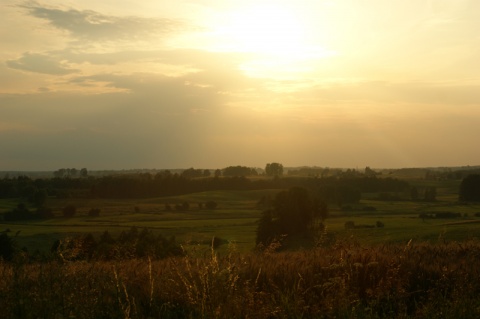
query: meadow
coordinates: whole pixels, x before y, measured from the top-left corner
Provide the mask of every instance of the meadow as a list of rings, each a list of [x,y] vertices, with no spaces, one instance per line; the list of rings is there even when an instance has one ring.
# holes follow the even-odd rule
[[[261,198],[273,198],[280,189],[207,191],[175,196],[128,199],[69,199],[48,198],[47,203],[56,215],[52,219],[24,221],[0,221],[0,229],[7,229],[19,248],[24,246],[29,253],[20,253],[9,263],[0,261],[0,307],[5,318],[478,318],[480,314],[480,258],[480,216],[480,204],[458,202],[459,181],[411,179],[410,183],[420,189],[434,186],[437,190],[436,201],[412,200],[380,200],[381,193],[363,193],[360,202],[347,205],[329,205],[329,217],[324,221],[325,229],[314,244],[299,242],[295,250],[277,251],[281,243],[275,243],[261,251],[255,248],[256,232],[262,209],[258,204]],[[109,260],[70,260],[54,257],[41,261],[31,260],[30,253],[37,250],[48,255],[54,240],[90,233],[97,238],[105,231],[117,235],[134,227],[145,228],[168,237],[173,235],[184,251],[183,255],[164,259],[136,258]],[[59,212],[68,204],[77,206],[75,217],[65,218]],[[0,214],[17,205],[16,200],[4,199],[0,201]],[[421,218],[441,212],[458,213],[457,218]],[[173,206],[189,202],[189,208],[166,210],[166,205]],[[218,204],[214,210],[198,204],[213,200]],[[88,213],[91,208],[100,208],[100,216],[91,218]],[[214,237],[221,239],[222,246],[213,248],[211,244]],[[346,222],[353,222],[355,228],[345,228]]]
[[[20,247],[25,247],[30,251],[48,251],[55,240],[88,232],[98,236],[107,230],[114,236],[133,227],[146,228],[167,237],[175,236],[177,241],[185,247],[208,250],[213,237],[221,238],[223,243],[234,243],[239,251],[246,252],[255,249],[256,230],[262,210],[257,204],[262,197],[272,198],[279,192],[277,188],[263,190],[224,190],[193,193],[179,196],[133,199],[104,199],[74,198],[66,199],[48,198],[47,205],[53,209],[56,217],[51,219],[28,221],[0,221],[0,229],[9,229],[13,235],[18,233],[15,239]],[[480,212],[480,204],[458,203],[458,193],[459,181],[428,181],[421,179],[414,179],[409,182],[420,189],[434,185],[437,189],[437,200],[433,202],[403,200],[395,201],[378,200],[379,193],[363,193],[360,203],[342,208],[336,205],[329,205],[329,218],[324,222],[329,233],[337,239],[353,238],[364,244],[405,243],[412,239],[417,241],[464,240],[476,238],[480,232],[480,218],[474,215]],[[423,213],[443,212],[460,213],[462,217],[454,219],[423,219],[418,216]],[[78,209],[74,217],[66,218],[61,215],[61,208],[69,204],[73,205]],[[16,206],[17,201],[3,198],[0,202],[0,214]],[[166,205],[174,206],[186,202],[190,204],[187,210],[165,210]],[[208,209],[199,204],[214,200],[218,206],[214,209]],[[91,208],[100,208],[100,217],[90,217],[88,213]],[[344,229],[346,221],[352,221],[360,227],[353,229]],[[367,228],[376,225],[377,221],[383,222],[384,227]]]

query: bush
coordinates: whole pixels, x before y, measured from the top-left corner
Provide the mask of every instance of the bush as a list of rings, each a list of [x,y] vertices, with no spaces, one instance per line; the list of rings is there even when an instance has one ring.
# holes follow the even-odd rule
[[[206,208],[211,210],[216,208],[217,207],[217,203],[213,201],[209,201],[207,202],[206,202],[205,206]]]
[[[431,219],[435,217],[434,215],[426,213],[421,213],[420,215],[419,213],[419,218],[424,219]]]
[[[181,246],[177,244],[174,236],[168,239],[160,235],[156,235],[151,231],[146,228],[140,230],[133,226],[130,230],[124,231],[115,239],[106,231],[101,235],[98,241],[89,233],[71,238],[65,238],[54,243],[51,250],[61,259],[70,261],[87,260],[124,260],[138,258],[150,257],[154,259],[160,259],[172,256],[180,256],[184,254]],[[216,247],[223,243],[223,240],[219,239],[214,242]]]
[[[37,218],[37,215],[33,214],[26,206],[24,203],[19,203],[16,208],[12,209],[14,210],[9,211],[4,214],[4,220],[7,221],[25,220],[29,220]]]
[[[459,199],[462,201],[480,201],[480,175],[478,174],[470,174],[462,180],[460,187],[459,195]]]
[[[458,218],[462,216],[461,213],[449,212],[438,212],[436,213],[435,214],[435,218]]]
[[[352,221],[346,221],[344,225],[345,229],[354,229],[355,227],[355,223]]]
[[[314,233],[316,232],[315,225],[316,222],[326,217],[328,212],[325,203],[311,199],[309,191],[305,188],[301,187],[293,187],[286,191],[282,191],[277,194],[272,204],[272,208],[264,211],[258,225],[256,243],[266,245],[276,238],[280,238],[280,236],[287,235],[289,242],[295,242],[296,238],[302,238],[312,242]]]
[[[4,232],[5,233],[0,233],[0,260],[11,261],[14,255],[15,249],[15,244],[12,238],[11,238]]]
[[[76,213],[76,207],[74,205],[68,204],[70,205],[65,206],[62,210],[64,217],[73,217]]]
[[[379,195],[378,199],[382,201],[398,201],[402,200],[397,194],[393,193],[385,192],[380,192]]]
[[[39,218],[44,219],[49,219],[54,217],[54,214],[51,208],[45,207],[39,207],[36,212],[36,214]]]
[[[93,217],[99,217],[100,213],[101,210],[98,208],[91,208],[88,214],[88,216]]]
[[[227,241],[218,237],[214,236],[212,240],[211,245],[212,249],[215,249],[219,248],[222,244],[226,242]]]

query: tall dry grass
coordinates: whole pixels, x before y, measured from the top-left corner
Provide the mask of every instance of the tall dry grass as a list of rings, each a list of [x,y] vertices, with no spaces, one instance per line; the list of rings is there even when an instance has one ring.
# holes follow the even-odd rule
[[[347,240],[328,247],[296,252],[239,254],[233,248],[228,255],[218,256],[212,250],[203,257],[180,257],[154,261],[143,259],[113,262],[68,262],[54,261],[42,263],[18,260],[14,263],[0,263],[0,318],[480,318],[480,243],[476,241],[434,244],[411,242],[405,245],[392,245],[365,247]]]

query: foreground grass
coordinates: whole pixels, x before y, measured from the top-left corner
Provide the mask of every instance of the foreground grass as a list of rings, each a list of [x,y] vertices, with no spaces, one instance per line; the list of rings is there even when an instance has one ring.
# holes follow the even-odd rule
[[[238,253],[233,249],[221,258],[212,252],[203,257],[188,256],[157,261],[135,260],[108,262],[66,262],[30,263],[20,258],[14,264],[0,263],[0,309],[4,318],[258,318],[478,318],[480,314],[480,242],[476,241],[431,244],[410,242],[406,245],[362,246],[351,240],[307,251],[276,253]]]

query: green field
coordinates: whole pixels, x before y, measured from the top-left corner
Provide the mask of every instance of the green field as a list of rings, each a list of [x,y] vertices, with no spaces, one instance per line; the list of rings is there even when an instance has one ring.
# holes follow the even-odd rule
[[[175,236],[178,242],[186,247],[206,249],[214,236],[221,238],[224,243],[234,243],[239,251],[249,251],[255,247],[255,230],[262,211],[256,207],[257,201],[264,196],[274,197],[278,190],[258,190],[256,191],[217,191],[196,193],[181,196],[127,200],[117,199],[107,200],[85,199],[61,199],[49,198],[47,205],[53,209],[57,217],[52,219],[23,222],[8,222],[0,221],[0,230],[10,229],[12,235],[18,233],[16,240],[20,247],[26,247],[31,251],[37,250],[44,251],[48,250],[56,239],[88,232],[97,236],[107,230],[114,236],[134,226],[141,228],[148,228],[165,236]],[[437,202],[409,201],[377,201],[378,194],[363,194],[361,202],[345,212],[335,205],[330,205],[330,216],[325,222],[328,232],[337,239],[353,239],[362,243],[377,244],[392,242],[407,242],[411,239],[416,241],[461,240],[478,237],[480,233],[480,218],[474,215],[480,211],[480,204],[462,205],[456,202],[458,183],[419,180],[411,183],[420,187],[433,185],[438,188]],[[424,219],[418,217],[422,213],[442,212],[443,211],[461,213],[463,217],[454,219]],[[61,216],[61,208],[68,204],[76,205],[77,211],[75,217],[65,218]],[[165,211],[165,204],[174,205],[188,201],[190,208],[185,211]],[[0,213],[7,211],[18,203],[10,199],[0,201]],[[210,200],[217,202],[219,206],[213,210],[199,207],[198,203],[204,203]],[[88,217],[88,211],[92,208],[101,208],[100,217]],[[346,221],[353,221],[359,228],[346,230],[344,226]],[[382,228],[367,228],[375,225],[378,220],[386,226]],[[364,206],[375,207],[373,211],[361,210]]]
[[[8,222],[0,221],[0,230],[9,229],[13,235],[19,231],[16,241],[21,245],[34,250],[38,249],[43,251],[50,248],[54,240],[67,236],[89,232],[97,236],[107,230],[114,236],[134,226],[140,228],[148,228],[165,236],[175,236],[177,241],[185,245],[203,245],[207,247],[215,235],[227,242],[235,243],[241,250],[248,250],[254,248],[256,223],[260,216],[261,211],[256,208],[256,202],[264,195],[274,196],[277,191],[269,190],[260,191],[229,191],[205,192],[173,197],[151,198],[136,200],[98,200],[86,199],[62,200],[50,198],[47,203],[49,207],[53,208],[56,218],[45,220],[14,222]],[[77,206],[77,214],[71,218],[62,217],[60,211],[67,203]],[[176,205],[174,204],[188,202],[190,206],[187,211],[165,211],[165,204]],[[0,202],[0,213],[11,209],[17,204],[14,200]],[[213,200],[219,205],[213,210],[198,207],[198,203],[204,203],[209,200]],[[101,208],[100,217],[88,217],[88,211],[92,208]]]
[[[394,194],[386,200],[385,193],[363,193],[359,203],[329,206],[329,216],[324,222],[326,232],[316,232],[317,246],[312,248],[310,237],[297,236],[285,242],[287,250],[274,252],[276,243],[263,250],[255,249],[256,232],[262,212],[257,203],[265,196],[274,198],[280,189],[240,191],[225,190],[194,193],[181,196],[134,199],[60,199],[49,197],[46,204],[56,215],[50,219],[9,222],[0,217],[0,231],[9,229],[8,237],[14,238],[18,248],[27,247],[31,255],[20,251],[10,260],[0,260],[0,307],[6,317],[81,318],[382,318],[478,318],[480,314],[479,256],[480,252],[480,203],[458,203],[458,181],[430,181],[413,179],[409,182],[422,190],[434,186],[437,192],[436,201],[408,200],[408,194]],[[61,243],[54,254],[34,254],[49,251],[56,239],[87,234],[97,237],[99,246],[87,246],[95,241],[89,236]],[[0,200],[0,216],[16,207],[20,200]],[[73,205],[78,209],[73,218],[64,217],[61,209],[68,205]],[[215,251],[210,248],[214,237],[221,239],[222,245]],[[108,242],[102,234],[107,230],[118,241]],[[214,209],[206,209],[204,204],[213,200],[219,205]],[[98,217],[88,216],[92,208],[101,209]],[[130,231],[133,226],[150,230],[137,232]],[[452,217],[439,219],[436,214]],[[175,235],[176,243],[168,240]],[[346,229],[346,223],[356,227]],[[90,256],[91,247],[97,248]],[[164,252],[173,254],[165,258]],[[189,207],[181,207],[188,201]],[[174,209],[166,210],[167,204]]]

